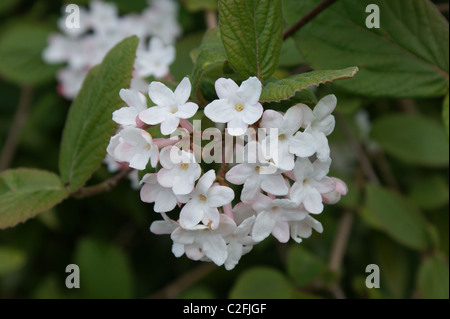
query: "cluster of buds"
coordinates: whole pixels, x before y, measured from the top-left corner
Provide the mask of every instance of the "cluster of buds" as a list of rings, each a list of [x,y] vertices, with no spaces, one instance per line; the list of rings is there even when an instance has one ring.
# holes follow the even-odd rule
[[[140,182],[142,186],[140,193],[141,200],[147,203],[154,203],[153,210],[163,218],[152,223],[150,230],[156,234],[169,234],[173,241],[172,252],[177,257],[184,255],[193,260],[211,261],[229,270],[235,267],[242,256],[250,251],[254,245],[271,235],[284,244],[291,238],[298,243],[312,234],[312,230],[323,232],[322,224],[312,216],[322,213],[325,204],[334,204],[348,191],[344,181],[328,176],[331,160],[327,137],[334,130],[335,120],[332,114],[337,102],[335,95],[329,95],[322,98],[313,109],[304,104],[293,105],[284,114],[274,110],[264,110],[259,100],[263,86],[257,77],[250,77],[239,86],[231,79],[220,78],[214,83],[218,98],[200,110],[198,105],[188,101],[191,94],[191,84],[188,78],[184,78],[174,91],[157,81],[149,84],[148,95],[154,106],[148,107],[146,94],[133,89],[121,89],[120,96],[127,105],[113,113],[113,120],[120,125],[119,131],[111,138],[107,151],[113,159],[137,170],[144,170],[151,167],[154,172],[145,174]],[[204,114],[214,126],[198,130],[196,124]],[[202,147],[202,141],[215,137],[208,145]],[[150,135],[159,125],[158,138]]]
[[[137,35],[140,40],[136,55],[135,66],[137,71],[133,74],[131,87],[141,91],[146,91],[148,87],[147,77],[151,76],[157,79],[163,78],[169,74],[169,67],[175,58],[175,49],[173,44],[182,31],[177,20],[178,5],[171,0],[150,0],[147,8],[143,10],[141,14],[132,14],[119,16],[117,8],[114,4],[95,0],[90,3],[89,10],[79,6],[79,13],[80,23],[75,27],[68,27],[65,15],[57,22],[62,33],[52,34],[49,39],[49,45],[43,52],[43,59],[48,63],[67,63],[65,67],[60,69],[57,74],[59,84],[58,90],[61,95],[72,100],[78,93],[87,74],[92,67],[100,63],[109,50],[126,37]]]

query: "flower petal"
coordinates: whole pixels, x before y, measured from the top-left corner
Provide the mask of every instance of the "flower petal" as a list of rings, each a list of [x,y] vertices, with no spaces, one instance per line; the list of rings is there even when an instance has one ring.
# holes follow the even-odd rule
[[[298,105],[294,105],[287,110],[283,117],[283,125],[282,129],[283,133],[284,133],[290,136],[296,133],[300,128],[302,123],[303,113],[302,108]]]
[[[265,111],[264,111],[260,125],[260,127],[268,129],[272,128],[276,128],[280,130],[283,126],[284,122],[283,116],[278,112],[273,110],[267,110]],[[267,135],[270,132],[266,132]]]
[[[257,77],[251,77],[246,80],[242,82],[240,87],[239,88],[236,93],[244,104],[247,105],[254,105],[258,103],[261,93],[262,89],[262,85],[261,83]]]
[[[117,110],[112,113],[112,119],[117,123],[123,125],[129,125],[136,126],[136,117],[138,114],[137,110],[135,108],[127,107],[126,106]]]
[[[220,207],[232,202],[231,201],[234,199],[234,193],[232,189],[228,187],[224,186],[214,186],[209,189],[207,196],[207,202],[210,207]]]
[[[287,195],[289,191],[289,189],[287,185],[285,180],[281,174],[275,174],[271,175],[269,174],[267,175],[261,175],[261,187],[265,192],[278,196]]]
[[[216,80],[215,85],[215,89],[219,99],[234,99],[235,96],[237,91],[238,91],[239,87],[232,79],[231,79],[220,78]]]
[[[128,89],[122,89],[118,92],[122,100],[130,107],[136,108],[139,112],[144,110],[147,109],[147,102],[146,98],[144,94],[136,90]]]
[[[335,108],[337,103],[337,99],[335,95],[331,94],[320,99],[316,106],[314,108],[313,113],[315,117],[315,120],[319,120],[319,121],[323,119],[332,113]]]
[[[220,236],[215,235],[217,236],[209,236],[208,239],[203,242],[203,246],[204,254],[213,261],[216,265],[220,266],[223,265],[227,257],[227,248],[225,240]]]
[[[164,135],[169,135],[175,131],[179,125],[180,119],[173,114],[169,113],[161,124],[161,133]]]
[[[255,167],[251,166],[244,163],[243,164],[239,164],[234,166],[227,172],[225,176],[226,180],[233,184],[237,185],[241,185],[244,184],[247,179],[253,175],[256,174]]]
[[[289,224],[286,222],[279,222],[277,223],[276,223],[272,231],[272,235],[281,243],[287,243],[290,237]]]
[[[173,105],[174,103],[175,97],[173,92],[165,85],[163,83],[154,81],[149,86],[149,91],[148,93],[150,98],[156,105],[161,106],[168,107]]]
[[[289,138],[289,152],[296,155],[300,157],[308,157],[312,155],[316,152],[316,147],[315,140],[311,134],[302,132],[297,132],[294,137]]]
[[[190,200],[187,204],[184,205],[180,213],[179,223],[182,228],[187,229],[191,229],[199,223],[202,219],[204,215],[204,203],[201,202],[196,198]]]
[[[191,92],[191,84],[188,77],[184,77],[183,79],[178,85],[174,92],[175,101],[176,105],[180,105],[185,104],[188,99],[189,99]]]
[[[201,194],[205,196],[206,196],[208,191],[211,187],[216,177],[215,170],[211,169],[202,176],[199,180],[196,186],[197,191]]]
[[[166,109],[161,107],[156,106],[154,107],[150,107],[150,108],[139,113],[139,119],[143,122],[150,125],[155,125],[160,123],[164,121],[169,113]]]
[[[179,105],[178,107],[178,111],[175,114],[175,116],[179,118],[186,119],[190,118],[194,116],[198,109],[198,105],[192,102],[187,102],[187,103]]]
[[[255,123],[256,122],[260,119],[262,115],[264,110],[261,104],[257,103],[258,104],[253,104],[245,105],[243,112],[244,112],[242,119],[245,123],[250,125]]]
[[[252,236],[255,241],[259,242],[263,240],[269,236],[275,226],[275,221],[271,213],[266,211],[264,211],[257,215],[252,231]]]
[[[205,116],[209,117],[208,118],[214,122],[219,123],[225,123],[231,120],[233,117],[234,109],[233,111],[234,105],[230,104],[228,100],[214,100],[205,107],[204,112]]]

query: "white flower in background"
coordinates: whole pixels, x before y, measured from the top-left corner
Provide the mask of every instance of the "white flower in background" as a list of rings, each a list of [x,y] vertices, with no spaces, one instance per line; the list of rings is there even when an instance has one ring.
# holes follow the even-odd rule
[[[164,187],[171,188],[176,195],[187,195],[193,190],[195,181],[200,177],[201,171],[200,165],[195,162],[194,154],[181,150],[175,146],[168,146],[163,148],[160,154],[160,162],[163,168],[157,173],[158,183]]]
[[[303,112],[300,105],[295,105],[287,110],[284,116],[279,112],[271,110],[266,110],[262,117],[260,127],[266,128],[268,136],[261,142],[265,154],[269,154],[277,166],[283,170],[292,170],[294,166],[294,155],[301,157],[308,157],[314,154],[316,150],[316,146],[313,138],[309,133],[299,131],[302,123]],[[277,134],[278,143],[270,143],[273,134]],[[273,130],[274,127],[278,130]]]
[[[138,69],[135,73],[142,72],[143,76],[135,74],[130,88],[146,92],[148,88],[143,88],[142,83],[146,81],[143,77],[152,74],[156,77],[161,77],[168,74],[168,65],[173,62],[175,54],[173,46],[162,45],[161,40],[167,44],[173,44],[176,38],[182,33],[177,20],[178,5],[170,0],[149,2],[150,6],[140,14],[129,14],[119,18],[116,5],[110,2],[96,1],[91,1],[88,11],[80,6],[80,28],[74,28],[70,29],[66,27],[66,13],[58,20],[58,24],[63,34],[52,34],[49,38],[49,45],[44,50],[42,55],[44,60],[49,63],[58,63],[67,62],[67,66],[62,69],[63,73],[57,76],[59,84],[59,92],[66,98],[73,99],[81,88],[81,84],[91,68],[102,61],[107,52],[123,39],[132,35],[137,35],[140,40],[137,52],[140,58],[137,64]],[[150,52],[146,51],[147,46],[151,48]],[[80,80],[74,85],[75,79]]]
[[[314,110],[312,110],[307,106],[303,104],[302,107],[304,115],[303,118],[303,126],[306,132],[310,133],[314,138],[317,148],[317,156],[319,160],[326,161],[330,156],[330,151],[327,138],[326,137],[334,131],[335,123],[335,119],[332,113],[336,106],[337,100],[335,95],[327,95],[320,100],[314,108]]]
[[[284,243],[288,241],[290,236],[289,226],[289,222],[302,220],[308,215],[298,204],[291,200],[287,199],[271,199],[270,197],[263,195],[259,195],[252,205],[252,207],[257,213],[256,219],[252,229],[252,236],[254,240],[258,242],[263,240],[271,234],[280,241],[278,242]]]
[[[174,92],[162,83],[154,81],[149,85],[149,96],[156,105],[140,113],[139,118],[145,123],[151,125],[161,124],[161,134],[168,135],[175,131],[180,123],[180,119],[187,119],[195,115],[198,109],[198,105],[192,102],[187,102],[191,92],[191,84],[188,78],[186,76],[176,88]]]
[[[175,59],[175,47],[172,45],[165,45],[163,41],[156,37],[153,37],[150,41],[147,50],[142,49],[138,49],[136,53],[135,68],[135,74],[139,77],[144,77],[153,76],[158,79],[162,78],[169,74],[169,67]]]
[[[241,194],[241,200],[246,203],[250,202],[259,194],[261,189],[268,193],[279,196],[288,195],[289,189],[284,178],[279,171],[275,170],[276,173],[268,174],[264,171],[268,165],[274,165],[270,163],[256,159],[255,161],[249,161],[241,164],[237,164],[228,171],[225,176],[226,180],[236,185],[244,185]],[[245,146],[244,150],[244,154],[247,154],[251,150],[260,150],[260,144],[252,141]]]
[[[302,242],[302,238],[309,238],[312,233],[312,229],[316,230],[317,232],[322,233],[323,231],[323,227],[321,223],[309,215],[307,215],[303,220],[290,222],[290,228],[291,238],[298,243]]]
[[[231,203],[234,197],[234,192],[230,187],[215,185],[213,184],[216,177],[214,170],[210,170],[200,178],[195,188],[190,195],[191,199],[184,206],[181,211],[179,220],[180,226],[186,229],[193,229],[200,221],[205,225],[212,229],[218,228],[220,216],[218,208],[227,204]]]
[[[303,204],[303,205],[307,211],[313,214],[319,214],[323,211],[322,194],[325,194],[335,190],[335,183],[331,178],[327,176],[331,162],[331,159],[325,162],[317,160],[312,164],[309,159],[298,158],[295,164],[294,173],[296,181],[292,186],[290,193],[291,199],[299,204]]]
[[[158,182],[156,174],[149,174],[144,175],[141,181],[142,187],[140,191],[140,196],[142,201],[148,203],[155,203],[154,207],[154,211],[158,213],[168,212],[174,209],[179,201],[178,197],[173,193],[172,189],[161,186]]]
[[[193,229],[186,229],[179,227],[174,230],[171,234],[171,239],[178,245],[173,247],[178,249],[172,252],[178,257],[185,253],[187,257],[193,260],[210,260],[219,266],[223,265],[227,259],[228,253],[227,244],[224,237],[233,233],[235,229],[234,229],[232,221],[228,216],[221,214],[220,219],[219,226],[214,230],[204,225],[200,224]]]
[[[240,87],[231,79],[219,78],[215,83],[215,88],[219,99],[213,101],[205,107],[204,112],[208,118],[217,123],[227,123],[228,133],[236,136],[244,134],[249,125],[253,124],[259,120],[263,112],[263,108],[259,101],[262,89],[262,85],[258,78],[251,77],[243,82]]]
[[[153,144],[151,135],[147,132],[138,128],[130,127],[126,127],[110,139],[110,142],[107,148],[107,152],[118,162],[129,162],[129,167],[141,170],[145,169],[147,164],[150,160],[152,167],[156,166],[158,159],[158,150],[157,146]]]
[[[113,121],[121,125],[126,126],[140,126],[138,122],[138,114],[147,109],[147,102],[146,98],[144,94],[138,91],[129,89],[121,89],[119,93],[121,98],[127,105],[113,112],[112,117]]]

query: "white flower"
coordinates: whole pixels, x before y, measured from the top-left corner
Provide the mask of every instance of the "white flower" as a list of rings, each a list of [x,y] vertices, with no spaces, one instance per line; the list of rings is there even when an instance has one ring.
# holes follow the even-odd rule
[[[201,169],[199,164],[195,162],[194,154],[181,150],[175,146],[168,146],[163,148],[160,154],[160,162],[163,168],[158,171],[157,175],[158,181],[163,187],[172,188],[174,193],[177,195],[184,195],[188,194],[193,190],[195,181],[200,177]]]
[[[210,260],[219,266],[223,265],[227,259],[228,255],[227,245],[224,236],[231,234],[234,230],[229,217],[221,213],[219,227],[213,230],[204,225],[200,224],[193,229],[184,229],[180,227],[176,228],[171,234],[171,238],[175,243],[179,244],[173,252],[178,257],[185,253],[187,257],[193,260]]]
[[[156,174],[147,173],[140,182],[144,184],[140,191],[140,196],[142,201],[148,203],[155,203],[154,207],[154,211],[158,213],[168,212],[174,209],[179,201],[178,197],[173,193],[172,189],[161,186],[158,182]]]
[[[262,141],[262,145],[265,154],[269,154],[275,163],[280,169],[287,170],[292,170],[294,166],[294,155],[301,157],[308,157],[314,154],[316,150],[315,142],[312,136],[305,132],[299,132],[302,122],[303,113],[300,105],[295,105],[287,110],[284,116],[279,112],[271,110],[266,110],[263,115],[261,122],[260,127],[266,128],[268,136]],[[273,138],[272,134],[277,134],[278,143],[270,143]]]
[[[258,198],[252,205],[252,208],[258,213],[252,230],[252,236],[254,240],[258,242],[263,240],[271,234],[281,242],[284,243],[288,241],[290,236],[289,227],[289,222],[294,221],[299,221],[305,218],[307,214],[298,204],[288,199],[273,199],[261,194]]]
[[[126,126],[138,126],[137,123],[139,113],[147,109],[147,101],[145,95],[138,91],[129,89],[121,89],[119,93],[121,99],[128,105],[113,112],[113,116],[112,119],[117,123]]]
[[[309,238],[312,233],[312,229],[316,230],[317,232],[322,233],[323,231],[323,227],[321,223],[313,218],[308,214],[303,220],[290,222],[290,228],[291,238],[298,243],[302,242],[302,238]]]
[[[312,164],[308,159],[304,159],[298,158],[295,164],[294,173],[296,181],[292,186],[290,194],[291,199],[299,204],[303,204],[307,211],[313,214],[320,214],[323,210],[322,195],[330,192],[335,189],[335,183],[331,178],[327,176],[331,162],[331,159],[325,162],[317,160]]]
[[[216,229],[218,227],[220,218],[218,208],[227,204],[231,203],[234,197],[234,193],[232,189],[225,186],[213,185],[216,175],[214,170],[210,170],[200,178],[195,188],[191,194],[191,198],[181,210],[179,220],[180,226],[186,229],[192,229],[201,221],[205,225],[212,229]]]
[[[110,139],[110,142],[107,148],[107,152],[117,161],[122,162],[128,162],[130,167],[140,170],[144,170],[148,162],[150,159],[152,167],[156,166],[158,159],[158,150],[157,146],[153,144],[151,135],[147,132],[138,128],[130,127],[126,127]]]
[[[165,77],[169,72],[169,67],[175,59],[175,50],[174,46],[170,45],[165,45],[158,37],[153,37],[150,41],[148,46],[148,50],[138,49],[136,55],[135,65],[135,69],[136,75],[140,77],[144,77],[153,76],[158,79]]]
[[[168,43],[174,43],[177,37],[181,36],[181,28],[177,19],[178,5],[176,2],[168,0],[150,0],[151,6],[142,12],[142,17],[147,28],[147,31],[150,35],[158,37]]]
[[[58,92],[63,96],[67,98],[74,98],[77,94],[81,88],[85,77],[86,76],[86,72],[82,70],[75,69],[69,68],[63,68],[58,71],[57,74],[58,81],[60,82],[58,86]]]
[[[190,102],[186,102],[189,98],[191,90],[191,84],[188,78],[185,77],[173,92],[163,84],[159,82],[152,82],[149,87],[149,95],[151,99],[156,105],[140,113],[139,117],[145,124],[154,125],[161,123],[161,134],[168,135],[174,132],[178,126],[181,119],[187,119],[193,116],[196,112],[198,108],[197,104]]]
[[[327,95],[318,102],[313,111],[306,105],[302,104],[302,107],[304,114],[303,126],[306,132],[309,132],[313,137],[317,146],[317,157],[322,161],[326,161],[330,155],[330,151],[327,138],[326,137],[334,130],[335,124],[335,119],[333,115],[331,115],[336,106],[337,102],[335,95]]]
[[[330,177],[333,181],[335,185],[335,189],[333,191],[326,193],[322,194],[322,198],[324,203],[331,204],[336,204],[340,199],[342,195],[346,195],[348,192],[348,188],[344,181],[334,177]]]
[[[241,194],[241,200],[246,203],[250,202],[259,194],[261,189],[268,193],[279,196],[288,195],[289,189],[283,176],[275,169],[276,173],[268,174],[265,171],[268,165],[274,165],[259,159],[254,159],[245,163],[239,164],[233,167],[226,173],[225,178],[230,182],[237,185],[241,185],[244,184]],[[245,146],[244,153],[248,153],[251,149],[258,151],[260,147],[259,143],[252,141]],[[247,156],[252,156],[252,153]]]
[[[117,29],[119,25],[118,20],[118,12],[117,8],[115,4],[109,2],[97,1],[92,1],[90,4],[90,8],[89,21],[94,31],[101,34],[106,35]]]
[[[263,112],[263,108],[259,101],[262,88],[261,83],[257,77],[251,77],[243,82],[240,87],[231,79],[219,78],[215,83],[215,88],[219,99],[212,102],[205,107],[204,112],[208,118],[217,123],[227,123],[228,133],[235,136],[244,134],[249,125],[253,124],[260,119]]]
[[[255,220],[255,215],[247,218],[238,224],[230,218],[223,218],[222,223],[227,222],[229,223],[233,230],[230,234],[226,235],[224,238],[227,243],[227,258],[224,264],[226,269],[229,270],[233,269],[238,263],[241,257],[252,250],[254,244],[256,243],[251,236],[250,233]]]

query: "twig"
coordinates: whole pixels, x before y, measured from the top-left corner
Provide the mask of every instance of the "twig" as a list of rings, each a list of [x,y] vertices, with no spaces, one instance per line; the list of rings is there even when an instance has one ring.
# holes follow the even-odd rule
[[[284,40],[295,34],[298,30],[323,11],[335,2],[338,0],[324,0],[312,10],[298,21],[291,27],[287,30],[284,33],[283,38]]]
[[[397,191],[400,192],[400,187],[393,174],[390,166],[383,151],[379,149],[374,155],[374,159],[381,176],[382,179],[386,184],[388,186],[392,189]]]
[[[105,181],[99,184],[82,188],[70,195],[77,199],[80,199],[92,196],[109,191],[113,188],[124,178],[133,170],[129,168],[122,171],[116,175]]]
[[[218,25],[217,13],[214,11],[208,10],[206,11],[205,12],[205,19],[207,28],[210,29],[216,28]]]
[[[210,274],[213,270],[218,269],[216,265],[212,263],[204,263],[191,270],[187,272],[177,279],[159,291],[149,297],[151,299],[160,299],[164,298],[171,299],[179,297],[180,294],[188,288]]]
[[[345,119],[341,115],[336,113],[336,119],[339,125],[349,140],[350,144],[356,153],[359,159],[360,163],[365,175],[370,182],[375,185],[379,185],[380,182],[370,161],[368,157],[360,144],[349,127]]]
[[[17,148],[20,137],[21,131],[25,123],[28,116],[29,109],[31,105],[33,94],[33,87],[29,86],[23,86],[21,92],[20,100],[18,106],[17,110],[12,123],[4,146],[0,158],[0,171],[8,168],[13,158]]]

